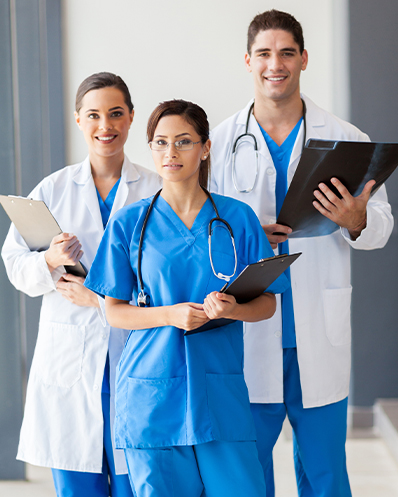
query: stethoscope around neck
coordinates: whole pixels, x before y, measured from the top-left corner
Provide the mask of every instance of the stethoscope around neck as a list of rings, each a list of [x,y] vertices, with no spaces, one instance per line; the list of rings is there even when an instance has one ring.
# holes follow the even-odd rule
[[[238,136],[235,141],[232,148],[232,177],[233,183],[235,190],[239,193],[250,193],[254,188],[256,184],[259,170],[258,144],[256,138],[254,134],[248,132],[249,123],[251,115],[254,110],[254,100],[249,109],[247,117],[245,129],[245,133]],[[236,159],[237,149],[241,140],[247,137],[252,140],[255,153],[256,166],[255,173],[255,177],[253,183],[251,187],[246,189],[239,189],[237,182],[236,171]],[[303,99],[301,99],[303,107],[303,123],[304,133],[302,145],[302,152],[306,142],[306,105]]]
[[[216,214],[216,216],[209,221],[208,228],[208,240],[210,264],[213,272],[216,277],[228,283],[233,276],[235,275],[237,267],[237,257],[236,250],[232,228],[228,222],[220,217],[215,203],[210,193],[203,187],[202,188],[210,200],[213,208]],[[213,232],[213,224],[216,222],[222,223],[227,229],[230,235],[233,248],[235,261],[233,273],[230,275],[225,275],[220,272],[216,273],[213,262],[211,248],[211,240]],[[154,205],[162,190],[161,188],[154,196],[146,213],[141,231],[138,249],[137,272],[140,287],[140,291],[137,298],[137,305],[140,307],[146,307],[150,306],[150,297],[145,291],[143,282],[141,266],[142,256],[142,249],[143,241],[148,220]]]

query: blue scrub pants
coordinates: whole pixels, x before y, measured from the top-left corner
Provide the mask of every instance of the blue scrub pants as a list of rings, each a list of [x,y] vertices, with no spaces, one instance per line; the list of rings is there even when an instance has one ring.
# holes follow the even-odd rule
[[[351,497],[351,493],[346,466],[346,459],[345,448],[347,424],[347,399],[326,406],[303,409],[297,352],[295,348],[283,349],[284,385],[284,403],[270,404],[250,404],[257,431],[257,446],[266,481],[267,497],[275,496],[272,451],[282,429],[283,422],[287,414],[293,429],[294,459],[299,497]]]
[[[164,448],[142,449],[124,449],[128,466],[130,479],[135,497],[231,497],[265,497],[265,485],[263,473],[259,460],[255,442],[227,442],[214,441],[193,446],[176,446]]]
[[[133,496],[129,482],[128,474],[116,475],[113,454],[111,438],[110,415],[110,395],[107,393],[102,393],[102,406],[104,422],[104,444],[103,467],[102,473],[92,473],[66,470],[52,469],[52,473],[57,497],[132,497]]]

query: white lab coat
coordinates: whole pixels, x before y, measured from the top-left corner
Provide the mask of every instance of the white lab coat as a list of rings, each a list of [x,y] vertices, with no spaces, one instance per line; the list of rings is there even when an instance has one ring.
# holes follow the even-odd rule
[[[63,271],[63,267],[58,268],[51,274],[45,261],[44,252],[31,252],[12,224],[2,250],[2,255],[10,281],[16,288],[32,297],[43,295],[38,336],[29,377],[25,410],[17,458],[32,464],[60,469],[100,473],[102,469],[103,447],[103,420],[101,402],[101,390],[106,358],[109,345],[111,397],[111,420],[114,416],[114,381],[115,369],[129,331],[109,327],[100,309],[92,307],[80,307],[63,298],[56,290],[56,283]],[[45,178],[30,194],[31,198],[44,200],[63,231],[75,234],[81,242],[84,253],[81,261],[88,270],[93,261],[104,230],[95,186],[91,173],[89,157],[83,162],[60,170]],[[114,202],[111,215],[125,205],[150,196],[160,188],[160,180],[156,174],[140,166],[133,164],[125,156],[120,182]],[[127,472],[123,451],[114,449],[116,470],[118,474]]]
[[[327,405],[341,400],[348,396],[351,359],[351,332],[350,317],[351,295],[350,246],[356,249],[375,249],[385,246],[392,231],[393,220],[384,185],[370,200],[367,207],[367,226],[355,242],[351,240],[347,230],[341,229],[328,236],[305,238],[292,238],[289,242],[290,253],[302,252],[302,256],[291,266],[291,279],[297,343],[297,350],[304,408]],[[245,108],[216,127],[212,133],[212,191],[234,197],[247,203],[254,209],[262,225],[275,223],[276,219],[275,195],[276,171],[269,151],[255,118],[251,114],[248,131],[256,137],[259,150],[259,170],[256,188],[250,193],[237,193],[232,183],[232,147],[236,138],[245,132],[245,126],[251,101]],[[270,320],[254,323],[245,323],[245,360],[244,369],[251,402],[256,403],[283,403],[283,364],[281,311],[278,298],[277,312]],[[307,108],[307,138],[342,140],[369,140],[367,136],[352,125],[324,111],[303,95]],[[251,187],[255,168],[252,142],[241,146],[238,153],[239,157],[238,188]],[[290,185],[301,154],[303,138],[302,124],[291,155],[287,178]]]

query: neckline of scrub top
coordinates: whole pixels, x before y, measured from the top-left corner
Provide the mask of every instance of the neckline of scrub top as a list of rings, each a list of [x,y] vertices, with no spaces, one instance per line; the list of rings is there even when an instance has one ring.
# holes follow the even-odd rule
[[[160,195],[155,203],[154,208],[159,212],[164,215],[170,220],[189,246],[193,245],[197,236],[205,229],[207,229],[208,223],[211,217],[216,217],[216,214],[209,198],[208,197],[197,215],[190,230],[189,229],[163,197]],[[213,216],[211,216],[211,211],[215,212]]]
[[[99,193],[96,187],[97,196],[99,204],[103,226],[105,228],[110,216],[112,209],[113,205],[120,182],[120,177],[109,192],[104,202]]]

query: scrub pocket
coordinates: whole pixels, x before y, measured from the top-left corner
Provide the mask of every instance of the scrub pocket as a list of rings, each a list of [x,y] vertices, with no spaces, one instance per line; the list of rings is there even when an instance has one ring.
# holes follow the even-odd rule
[[[209,411],[213,434],[216,440],[233,441],[242,441],[255,440],[256,436],[254,424],[251,413],[248,392],[243,374],[206,374],[207,392]]]
[[[38,338],[34,358],[34,363],[35,371],[43,383],[50,386],[69,388],[73,386],[81,377],[85,338],[85,326],[51,323],[40,323]]]
[[[141,448],[154,447],[160,447],[186,444],[186,431],[185,427],[186,411],[186,376],[181,377],[158,379],[150,379],[128,378],[127,407],[125,414],[125,438],[128,446]]]
[[[323,289],[323,301],[324,309],[326,334],[329,341],[333,346],[341,346],[349,344],[351,341],[351,301],[352,287],[337,289]]]

